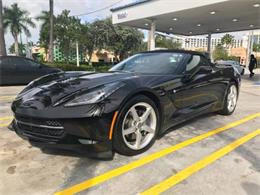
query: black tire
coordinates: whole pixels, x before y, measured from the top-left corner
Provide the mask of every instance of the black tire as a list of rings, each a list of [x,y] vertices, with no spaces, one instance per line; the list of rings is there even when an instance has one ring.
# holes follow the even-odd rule
[[[138,95],[127,101],[127,102],[122,108],[119,112],[115,127],[115,129],[113,135],[113,147],[115,151],[123,155],[131,156],[136,155],[137,155],[144,152],[150,148],[154,143],[156,139],[158,133],[160,121],[159,120],[160,118],[158,109],[155,104],[151,99],[146,96],[142,95]],[[149,143],[148,145],[143,148],[139,150],[135,150],[128,147],[123,138],[122,131],[122,126],[125,116],[130,108],[134,105],[143,102],[144,102],[150,105],[154,109],[156,116],[156,120],[157,118],[155,133],[153,138]]]
[[[224,101],[224,105],[222,109],[222,110],[219,111],[219,114],[224,115],[229,115],[233,114],[233,113],[235,110],[236,108],[237,102],[236,100],[236,104],[233,110],[231,112],[228,108],[228,95],[230,91],[231,87],[231,86],[235,86],[237,91],[237,98],[238,96],[238,91],[237,87],[235,83],[231,82],[228,87],[226,95]]]

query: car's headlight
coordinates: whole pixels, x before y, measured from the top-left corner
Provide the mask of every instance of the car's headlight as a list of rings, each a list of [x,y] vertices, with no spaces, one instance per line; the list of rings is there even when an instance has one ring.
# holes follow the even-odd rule
[[[83,94],[77,96],[73,99],[67,102],[65,105],[67,107],[75,106],[84,105],[97,103],[102,101],[113,93],[124,85],[123,83],[109,83],[111,84],[107,84],[101,87],[96,88],[90,91]]]

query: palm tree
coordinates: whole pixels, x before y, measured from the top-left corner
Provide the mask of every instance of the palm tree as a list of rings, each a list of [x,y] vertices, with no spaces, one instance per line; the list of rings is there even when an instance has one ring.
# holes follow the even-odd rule
[[[225,48],[229,48],[231,45],[232,47],[232,45],[234,41],[234,36],[233,36],[229,34],[225,34],[221,39],[221,43]]]
[[[18,44],[20,56],[21,54],[25,55],[26,51],[26,45],[21,43]],[[14,53],[15,51],[15,47],[14,43],[10,46],[9,51],[10,53]]]
[[[17,4],[18,3],[15,3],[10,6],[12,7],[4,7],[4,18],[3,25],[4,23],[4,28],[9,28],[12,35],[14,39],[15,45],[15,54],[18,55],[19,55],[18,41],[18,35],[23,32],[29,37],[31,36],[31,34],[28,28],[28,26],[32,27],[34,28],[35,26],[34,21],[33,23],[32,18],[29,17],[29,12],[25,10],[20,9]]]
[[[2,0],[0,0],[0,56],[6,55],[6,49],[4,35],[3,19],[2,10]]]
[[[49,0],[50,14],[50,32],[49,47],[49,56],[48,60],[49,62],[53,62],[53,35],[54,27],[53,18],[54,20],[53,9],[54,9],[53,6],[53,0]]]
[[[49,46],[50,32],[49,34],[50,24],[50,15],[49,11],[42,11],[40,15],[36,17],[36,20],[40,21],[42,23],[40,31],[40,35],[39,40],[41,47],[43,47],[45,50],[45,54],[47,54]]]
[[[37,20],[42,22],[42,28],[47,26],[48,27],[49,27],[50,19],[50,12],[48,11],[42,11],[40,15],[36,17],[36,21]]]

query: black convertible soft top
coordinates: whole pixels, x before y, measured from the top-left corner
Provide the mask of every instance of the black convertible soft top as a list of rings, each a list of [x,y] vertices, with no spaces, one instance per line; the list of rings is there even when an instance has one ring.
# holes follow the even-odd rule
[[[196,55],[201,55],[207,58],[208,58],[208,53],[206,52],[201,52],[188,50],[174,49],[162,49],[158,50],[154,50],[150,51],[139,52],[142,53],[162,53],[166,52],[167,54],[167,52],[180,53],[186,53]]]

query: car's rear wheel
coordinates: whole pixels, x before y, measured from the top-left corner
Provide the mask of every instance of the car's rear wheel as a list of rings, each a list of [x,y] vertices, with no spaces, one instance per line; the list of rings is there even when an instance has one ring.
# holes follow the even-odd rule
[[[229,86],[224,102],[224,106],[223,108],[220,112],[220,114],[227,115],[231,115],[235,110],[237,104],[238,94],[237,85],[236,87],[235,83],[231,83]]]
[[[155,104],[151,99],[147,97],[142,95],[138,95],[127,102],[125,106],[121,110],[118,116],[116,127],[113,137],[113,145],[115,150],[119,153],[125,155],[136,155],[141,153],[145,151],[151,147],[155,141],[157,135],[159,124],[159,113],[157,108]]]

